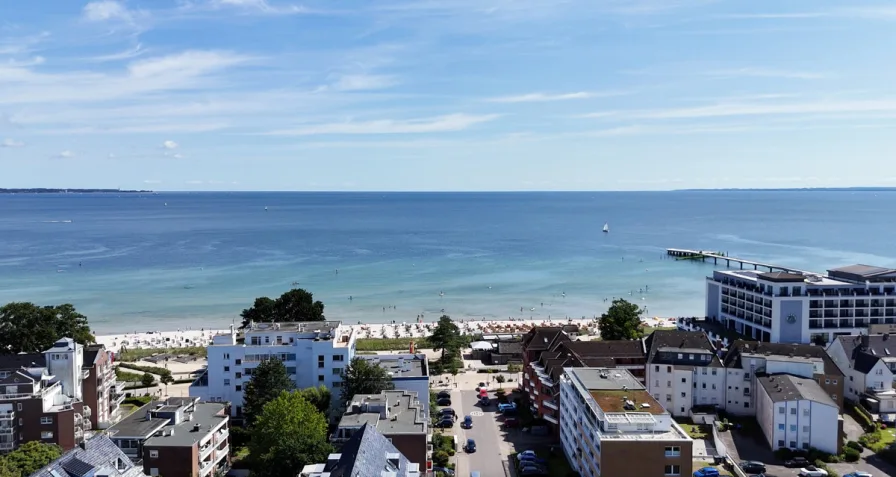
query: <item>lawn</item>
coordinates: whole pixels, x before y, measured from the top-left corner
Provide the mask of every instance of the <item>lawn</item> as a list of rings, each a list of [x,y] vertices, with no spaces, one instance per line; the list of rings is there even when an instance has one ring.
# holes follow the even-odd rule
[[[374,351],[402,351],[409,352],[411,342],[415,342],[415,349],[426,349],[431,347],[426,338],[420,338],[405,337],[401,338],[360,338],[356,340],[356,351],[363,351],[367,352]]]
[[[712,430],[710,425],[704,424],[695,424],[688,419],[683,419],[680,421],[676,420],[679,426],[693,439],[705,439],[710,437]]]

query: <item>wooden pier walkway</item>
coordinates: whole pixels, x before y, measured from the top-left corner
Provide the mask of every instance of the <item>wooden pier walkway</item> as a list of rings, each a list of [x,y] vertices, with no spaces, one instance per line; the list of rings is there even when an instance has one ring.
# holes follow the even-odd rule
[[[718,265],[720,261],[724,261],[726,266],[730,267],[732,262],[740,265],[740,269],[744,269],[744,266],[753,266],[753,270],[766,269],[770,272],[779,271],[790,273],[805,275],[813,275],[814,273],[802,270],[743,259],[735,257],[731,257],[719,252],[712,252],[695,250],[668,248],[667,255],[683,259],[698,260],[705,262],[709,259],[713,260],[714,264]]]

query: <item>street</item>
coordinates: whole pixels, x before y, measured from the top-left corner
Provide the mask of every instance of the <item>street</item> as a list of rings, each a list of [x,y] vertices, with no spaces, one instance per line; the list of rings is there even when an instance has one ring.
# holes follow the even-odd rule
[[[467,454],[462,449],[458,449],[456,461],[457,477],[468,477],[472,471],[479,471],[482,476],[497,477],[505,475],[504,464],[507,459],[507,453],[502,449],[503,437],[499,432],[495,417],[496,409],[494,403],[485,412],[481,407],[476,405],[478,401],[478,393],[474,391],[456,391],[452,392],[452,408],[458,413],[458,423],[454,429],[454,433],[458,436],[459,446],[464,447],[467,438],[475,439],[477,449],[475,453]],[[460,424],[466,415],[472,416],[473,422],[473,429],[461,429]]]

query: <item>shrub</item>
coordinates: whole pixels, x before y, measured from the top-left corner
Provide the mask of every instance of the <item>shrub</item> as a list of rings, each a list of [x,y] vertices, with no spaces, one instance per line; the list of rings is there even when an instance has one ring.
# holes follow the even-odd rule
[[[851,447],[847,447],[844,451],[844,460],[847,462],[855,462],[859,460],[861,456],[861,452]]]
[[[513,373],[521,372],[522,370],[522,366],[518,364],[509,364],[507,367],[507,371]]]
[[[793,457],[794,454],[792,450],[788,448],[780,448],[774,452],[775,457],[779,460],[783,461],[788,460]]]
[[[160,376],[167,375],[171,375],[170,370],[162,367],[152,366],[148,366],[136,365],[128,363],[119,363],[119,368],[124,368],[131,369],[148,373],[155,374]]]
[[[446,451],[442,450],[438,450],[433,453],[433,461],[436,466],[444,467],[448,463],[450,455]]]
[[[447,454],[451,457],[455,456],[456,452],[453,448],[447,450]]]
[[[855,441],[848,441],[846,445],[847,448],[851,448],[857,451],[862,452],[863,448],[861,444]]]

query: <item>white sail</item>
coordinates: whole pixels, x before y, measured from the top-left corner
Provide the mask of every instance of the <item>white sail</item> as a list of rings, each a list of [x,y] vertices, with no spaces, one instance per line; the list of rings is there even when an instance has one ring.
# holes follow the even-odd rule
[[[602,229],[604,233],[608,233],[609,231],[609,227],[608,223],[606,223],[603,225],[603,229]]]

